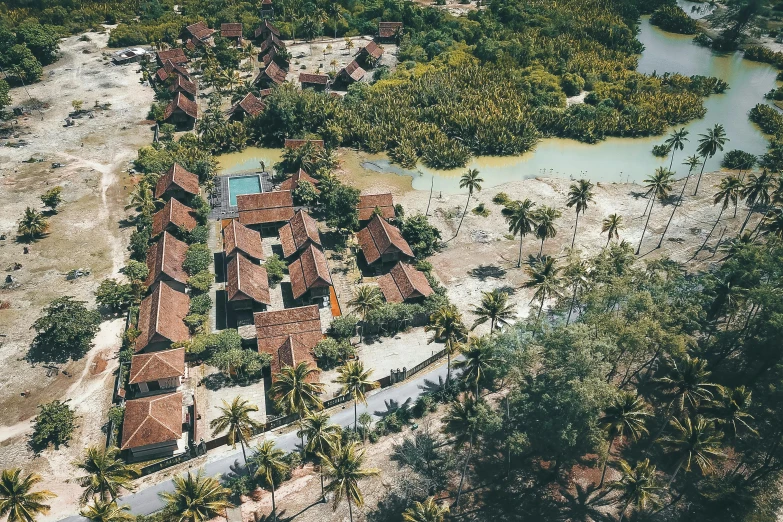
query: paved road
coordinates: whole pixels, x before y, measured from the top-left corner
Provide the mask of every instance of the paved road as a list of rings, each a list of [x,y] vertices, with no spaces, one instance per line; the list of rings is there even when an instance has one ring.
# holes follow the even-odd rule
[[[377,391],[370,395],[366,406],[359,405],[358,414],[368,412],[376,417],[387,410],[385,401],[393,400],[401,404],[409,398],[413,401],[423,392],[422,388],[425,380],[437,382],[439,377],[446,379],[446,366],[442,365],[428,371],[424,371],[411,380],[398,385]],[[158,494],[173,491],[173,482],[168,480],[119,498],[119,503],[130,507],[132,513],[136,515],[148,515],[163,508],[165,504]],[[205,474],[209,476],[221,475],[231,472],[231,468],[243,461],[241,450],[236,451],[218,458],[201,466]],[[277,447],[287,451],[294,451],[300,442],[295,430],[281,435],[271,432],[264,435],[267,439],[275,440]],[[342,409],[335,412],[331,417],[332,422],[346,427],[354,424],[354,413],[352,403],[345,403]],[[75,515],[64,519],[60,522],[87,522],[85,518]],[[253,445],[260,439],[255,439]]]

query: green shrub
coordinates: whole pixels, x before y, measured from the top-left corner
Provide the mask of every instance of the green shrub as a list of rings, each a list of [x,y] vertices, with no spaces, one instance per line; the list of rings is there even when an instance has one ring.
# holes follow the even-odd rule
[[[200,272],[189,278],[187,284],[193,290],[199,293],[205,293],[209,291],[215,279],[214,274],[206,270]]]
[[[194,314],[201,315],[207,314],[211,308],[213,303],[211,298],[209,294],[201,294],[194,297],[190,299],[190,314]]]
[[[342,316],[333,319],[327,331],[327,333],[337,341],[340,342],[346,341],[355,335],[356,335],[356,327],[358,323],[358,318],[355,316],[350,314]]]
[[[318,366],[324,370],[328,370],[340,365],[355,355],[355,348],[347,341],[338,341],[330,336],[317,343],[313,350],[313,354],[318,360]]]
[[[676,5],[666,5],[659,8],[651,15],[650,22],[655,25],[666,31],[681,34],[696,34],[698,26],[695,19],[691,18],[683,9]]]
[[[671,150],[670,146],[666,144],[661,144],[659,145],[655,145],[652,150],[652,154],[657,157],[666,157]]]
[[[209,269],[213,256],[211,251],[207,245],[199,243],[196,243],[189,246],[182,266],[189,275],[194,275]]]
[[[581,93],[584,87],[585,83],[584,79],[579,75],[572,73],[565,73],[561,80],[561,86],[564,92],[568,96],[575,96]]]
[[[492,202],[499,205],[504,206],[504,207],[508,205],[512,202],[511,198],[504,192],[499,192],[492,198]]]
[[[67,444],[76,428],[76,416],[75,412],[67,403],[68,401],[63,402],[56,400],[46,404],[39,405],[39,414],[35,417],[34,422],[33,433],[31,439],[33,447],[38,450],[44,449],[52,443],[58,450],[60,445]]]
[[[472,209],[472,213],[479,216],[483,217],[487,217],[490,213],[490,212],[486,207],[484,203],[483,202],[478,205]]]
[[[282,281],[284,274],[287,270],[287,265],[285,261],[280,258],[277,254],[274,254],[268,258],[263,265],[267,272],[269,286],[274,288]]]

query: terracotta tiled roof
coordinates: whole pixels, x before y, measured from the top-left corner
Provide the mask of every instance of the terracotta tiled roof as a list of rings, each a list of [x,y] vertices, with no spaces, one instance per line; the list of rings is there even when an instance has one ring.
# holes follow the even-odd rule
[[[177,75],[175,80],[169,88],[169,92],[184,92],[189,94],[195,96],[197,92],[197,88],[195,83],[187,79],[181,75]]]
[[[254,313],[254,318],[259,352],[275,355],[282,344],[287,340],[289,335],[322,339],[322,334],[319,310],[316,304],[311,306],[299,307],[275,311]]]
[[[226,257],[230,257],[238,253],[246,254],[248,257],[260,260],[264,258],[261,235],[257,232],[242,225],[237,219],[233,219],[223,230],[223,244]]]
[[[129,380],[129,384],[134,384],[184,376],[185,372],[185,348],[179,348],[177,349],[167,350],[146,354],[132,355],[131,362]]]
[[[188,276],[182,265],[185,259],[188,248],[187,244],[177,239],[169,233],[164,231],[160,239],[149,248],[147,255],[146,262],[149,270],[149,274],[145,283],[148,287],[158,281],[164,275],[169,279],[186,284]]]
[[[177,228],[183,228],[190,232],[198,225],[193,209],[181,203],[174,198],[170,198],[164,207],[153,216],[152,231],[152,237],[157,236],[172,225]]]
[[[312,288],[319,287],[332,286],[332,281],[328,269],[325,255],[321,249],[309,244],[302,252],[298,258],[292,262],[288,267],[293,296],[297,300]]]
[[[293,201],[290,191],[277,191],[255,194],[241,195],[237,196],[237,202],[239,213],[239,219],[242,224],[247,225],[282,222],[287,221],[294,216]]]
[[[184,52],[180,47],[173,49],[158,51],[157,56],[158,60],[161,65],[165,64],[166,61],[170,61],[177,65],[182,65],[188,62],[188,60]]]
[[[365,76],[366,72],[358,63],[354,60],[343,68],[340,72],[341,75],[345,75],[349,77],[354,81],[359,81]]]
[[[270,88],[265,88],[267,89],[263,89],[259,90],[259,98],[263,99],[264,98],[272,94],[272,89]]]
[[[198,112],[197,103],[183,95],[181,92],[177,92],[176,96],[172,100],[167,106],[164,112],[164,120],[168,120],[178,109],[190,117],[196,119],[198,116]]]
[[[272,4],[272,0],[262,0],[262,5],[269,6],[273,5]]]
[[[231,258],[227,266],[227,271],[226,290],[229,301],[243,300],[248,298],[262,304],[271,305],[271,301],[268,283],[268,276],[265,268],[249,260],[241,254],[239,254]]]
[[[397,30],[402,29],[403,25],[402,22],[379,22],[378,27],[378,32],[380,37],[385,38],[390,38],[394,37]]]
[[[400,303],[407,300],[431,295],[433,291],[425,275],[407,263],[398,262],[389,272],[378,279],[378,283],[388,303]]]
[[[233,113],[240,109],[250,116],[256,116],[264,110],[265,106],[264,102],[251,93],[249,92],[242,100],[232,107],[230,112]]]
[[[376,208],[380,208],[382,216],[386,219],[391,219],[396,216],[393,201],[393,196],[389,193],[381,194],[361,195],[357,207],[359,215],[358,220],[365,221],[371,219]]]
[[[254,37],[257,38],[262,35],[266,31],[267,31],[274,35],[278,37],[280,36],[280,32],[272,23],[265,19],[260,26],[254,31]]]
[[[252,210],[246,211],[240,211],[239,216],[240,222],[245,225],[257,225],[271,223],[279,223],[284,222],[292,218],[294,214],[293,207],[280,207],[280,208]]]
[[[284,366],[293,367],[302,362],[306,362],[309,367],[317,369],[317,362],[311,351],[322,337],[319,332],[300,335],[289,335],[288,337],[278,349],[276,354],[272,354],[272,359],[270,367],[273,382]],[[307,377],[307,382],[319,382],[318,373]]]
[[[276,84],[281,84],[285,82],[286,78],[286,72],[282,69],[273,61],[271,61],[264,70],[259,73],[259,77],[265,78],[271,81]]]
[[[315,147],[324,148],[324,141],[322,140],[292,139],[286,138],[284,143],[284,147],[294,149],[302,146],[308,143],[312,143]]]
[[[151,342],[157,338],[166,339],[172,342],[184,341],[190,339],[190,331],[183,321],[189,311],[190,300],[186,294],[176,291],[164,283],[157,283],[154,287],[152,293],[141,302],[139,309],[138,329],[141,333],[135,344],[135,352],[140,352]]]
[[[262,57],[268,53],[270,54],[286,47],[285,43],[281,40],[274,34],[270,34],[261,44],[258,48],[258,56]]]
[[[400,251],[404,255],[410,258],[415,257],[408,244],[402,236],[399,230],[377,215],[370,220],[367,226],[357,233],[357,240],[364,254],[366,260],[368,264],[372,264],[379,260],[384,254]]]
[[[216,31],[208,27],[205,22],[200,21],[186,27],[186,31],[187,31],[195,38],[201,41],[205,40],[214,34]]]
[[[190,79],[190,73],[184,68],[174,63],[170,60],[166,60],[163,65],[156,73],[156,75],[160,81],[164,81],[173,74],[177,74],[186,78],[186,79]]]
[[[323,85],[327,85],[329,81],[329,76],[324,74],[318,74],[300,73],[299,78],[300,83],[314,84]]]
[[[367,45],[360,49],[357,54],[366,54],[371,57],[375,59],[380,58],[383,54],[385,50],[374,41],[370,41]]]
[[[180,391],[156,396],[131,400],[126,402],[122,433],[121,450],[162,443],[179,439],[182,435],[183,414],[182,409],[182,395]]]
[[[311,183],[315,188],[320,182],[305,172],[301,167],[300,169],[289,178],[280,184],[280,190],[289,190],[294,191],[298,186],[300,181],[307,181]],[[316,187],[316,193],[320,193],[320,192]]]
[[[155,198],[161,198],[167,191],[173,187],[177,187],[189,194],[196,195],[199,193],[199,179],[197,175],[188,171],[177,163],[175,163],[166,174],[162,175],[156,184],[155,191]]]
[[[287,258],[295,254],[311,243],[319,247],[322,247],[317,222],[306,212],[300,209],[289,222],[279,229],[279,235],[284,257]]]
[[[221,36],[229,38],[241,38],[243,33],[243,23],[222,23],[220,31]]]
[[[189,51],[194,51],[196,48],[196,46],[192,39],[187,39],[185,46]]]

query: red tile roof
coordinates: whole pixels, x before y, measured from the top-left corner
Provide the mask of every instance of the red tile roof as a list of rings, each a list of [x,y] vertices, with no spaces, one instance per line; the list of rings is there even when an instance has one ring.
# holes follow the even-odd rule
[[[279,37],[281,33],[272,23],[265,19],[260,26],[254,31],[254,37],[257,38],[267,31],[276,36]]]
[[[431,295],[433,291],[425,275],[407,263],[398,262],[389,272],[378,279],[379,286],[387,301],[391,303],[400,303],[407,300]]]
[[[385,254],[392,253],[398,251],[402,254],[410,258],[414,258],[414,254],[398,229],[390,224],[384,219],[376,215],[370,221],[367,226],[357,233],[357,240],[364,254],[366,260],[368,264],[372,264],[379,260]]]
[[[249,92],[242,100],[232,107],[230,111],[232,114],[238,110],[242,110],[247,114],[251,116],[256,116],[264,110],[265,106],[264,102],[251,93]]]
[[[200,21],[186,27],[186,31],[188,31],[192,36],[198,40],[203,41],[207,39],[215,33],[216,31],[208,27],[204,21]]]
[[[377,59],[381,57],[384,53],[384,49],[375,42],[371,40],[367,45],[361,48],[357,53],[357,55],[362,54],[366,54],[372,58]]]
[[[177,440],[181,438],[182,434],[183,414],[182,409],[182,392],[166,394],[132,400],[126,402],[122,434],[121,449],[128,449]]]
[[[354,60],[343,68],[340,72],[341,75],[347,76],[354,81],[359,81],[365,76],[366,72],[358,63]]]
[[[394,37],[398,29],[402,29],[403,25],[402,22],[379,22],[378,27],[378,32],[380,37],[385,38],[389,38]]]
[[[275,356],[280,348],[291,336],[298,340],[300,344],[312,347],[323,337],[318,306],[299,307],[276,311],[254,313],[254,321],[256,329],[258,350],[262,353],[266,353]]]
[[[186,294],[176,291],[164,283],[157,283],[153,288],[153,292],[140,303],[137,329],[141,332],[135,343],[135,352],[141,352],[153,341],[166,339],[172,342],[184,341],[190,339],[190,331],[183,321],[189,311],[190,300]]]
[[[281,84],[285,82],[286,78],[286,72],[282,69],[273,61],[271,61],[264,70],[259,73],[257,80],[264,77],[276,84]]]
[[[318,247],[322,247],[318,226],[316,221],[305,211],[299,210],[289,222],[279,229],[279,235],[284,257],[287,258],[295,254],[304,248],[309,244],[313,244]]]
[[[167,106],[164,112],[164,120],[167,120],[178,110],[184,113],[195,120],[198,116],[198,110],[197,103],[183,95],[181,92],[177,92],[176,96],[172,100]]]
[[[177,187],[187,193],[194,195],[199,194],[199,179],[197,175],[188,171],[177,163],[174,163],[167,173],[161,176],[156,184],[155,191],[155,197],[160,198],[169,190],[173,187]]]
[[[173,74],[177,74],[186,78],[190,80],[190,74],[187,70],[180,66],[174,63],[170,60],[166,60],[163,65],[156,73],[156,75],[160,81],[164,81]]]
[[[312,143],[314,146],[322,148],[324,147],[324,141],[320,140],[294,139],[286,138],[284,143],[284,147],[294,149],[302,146],[308,143]]]
[[[184,92],[189,94],[195,96],[197,92],[197,88],[195,83],[187,79],[181,75],[177,75],[175,80],[169,88],[169,92]]]
[[[158,51],[157,56],[158,60],[161,65],[165,65],[165,62],[170,61],[174,64],[178,65],[182,65],[188,62],[188,60],[184,52],[181,48],[175,48],[167,50]]]
[[[259,97],[262,99],[272,94],[272,89],[270,88],[265,88],[267,89],[263,89],[259,90]]]
[[[300,73],[299,78],[300,83],[304,84],[306,83],[308,84],[327,85],[329,81],[329,76],[324,74],[320,74]]]
[[[270,367],[273,382],[284,366],[293,367],[302,362],[306,362],[309,367],[317,369],[317,363],[312,351],[315,346],[323,337],[317,332],[299,335],[289,335],[283,343],[278,349],[276,354],[272,354],[272,359]],[[320,380],[317,373],[307,377],[306,382],[317,382]]]
[[[140,354],[132,356],[130,369],[129,384],[134,384],[184,376],[185,372],[185,348],[179,348],[144,354]]]
[[[220,33],[222,37],[233,38],[241,38],[243,34],[243,23],[222,23],[221,26]]]
[[[260,260],[264,259],[264,255],[262,247],[262,240],[261,236],[258,232],[244,226],[236,219],[232,219],[230,223],[223,229],[223,243],[225,256],[230,257],[238,253],[242,253],[251,258]]]
[[[149,274],[145,284],[149,287],[161,279],[164,275],[169,279],[185,284],[187,283],[188,276],[182,265],[185,259],[188,248],[187,244],[177,239],[169,233],[164,231],[160,239],[149,248],[147,255],[146,262],[149,270]]]
[[[229,301],[234,301],[247,299],[251,299],[261,304],[271,305],[270,293],[268,283],[268,277],[266,269],[259,265],[254,263],[241,254],[237,254],[228,262],[227,269],[226,290]]]
[[[287,221],[294,216],[293,201],[290,191],[277,191],[255,194],[241,195],[237,196],[237,204],[239,212],[239,219],[242,224],[247,225],[282,222]]]
[[[326,287],[332,285],[332,281],[329,273],[325,255],[321,249],[310,243],[302,252],[298,258],[290,263],[288,269],[292,288],[293,298],[298,299],[311,289],[317,287]]]
[[[300,181],[307,181],[311,183],[314,187],[320,183],[320,182],[308,174],[301,168],[289,178],[284,181],[280,184],[280,190],[287,190],[294,191],[298,186]],[[321,192],[316,188],[316,194]]]
[[[181,203],[174,198],[170,198],[164,207],[153,216],[152,229],[152,237],[157,236],[172,225],[176,228],[183,228],[188,231],[192,231],[198,224],[193,209]]]
[[[360,221],[366,221],[372,218],[376,208],[380,208],[382,217],[386,219],[393,219],[396,215],[394,208],[393,198],[390,193],[383,194],[361,195],[357,207]]]

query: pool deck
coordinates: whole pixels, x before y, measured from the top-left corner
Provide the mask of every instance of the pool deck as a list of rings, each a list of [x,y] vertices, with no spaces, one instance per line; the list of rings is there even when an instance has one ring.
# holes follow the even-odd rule
[[[229,178],[243,177],[254,174],[259,176],[261,181],[261,188],[263,193],[273,191],[274,185],[272,181],[272,174],[265,171],[249,170],[249,171],[233,173],[229,175],[221,175],[217,177],[216,182],[219,192],[211,202],[212,208],[209,217],[216,220],[234,218],[238,217],[238,207],[230,205]]]

